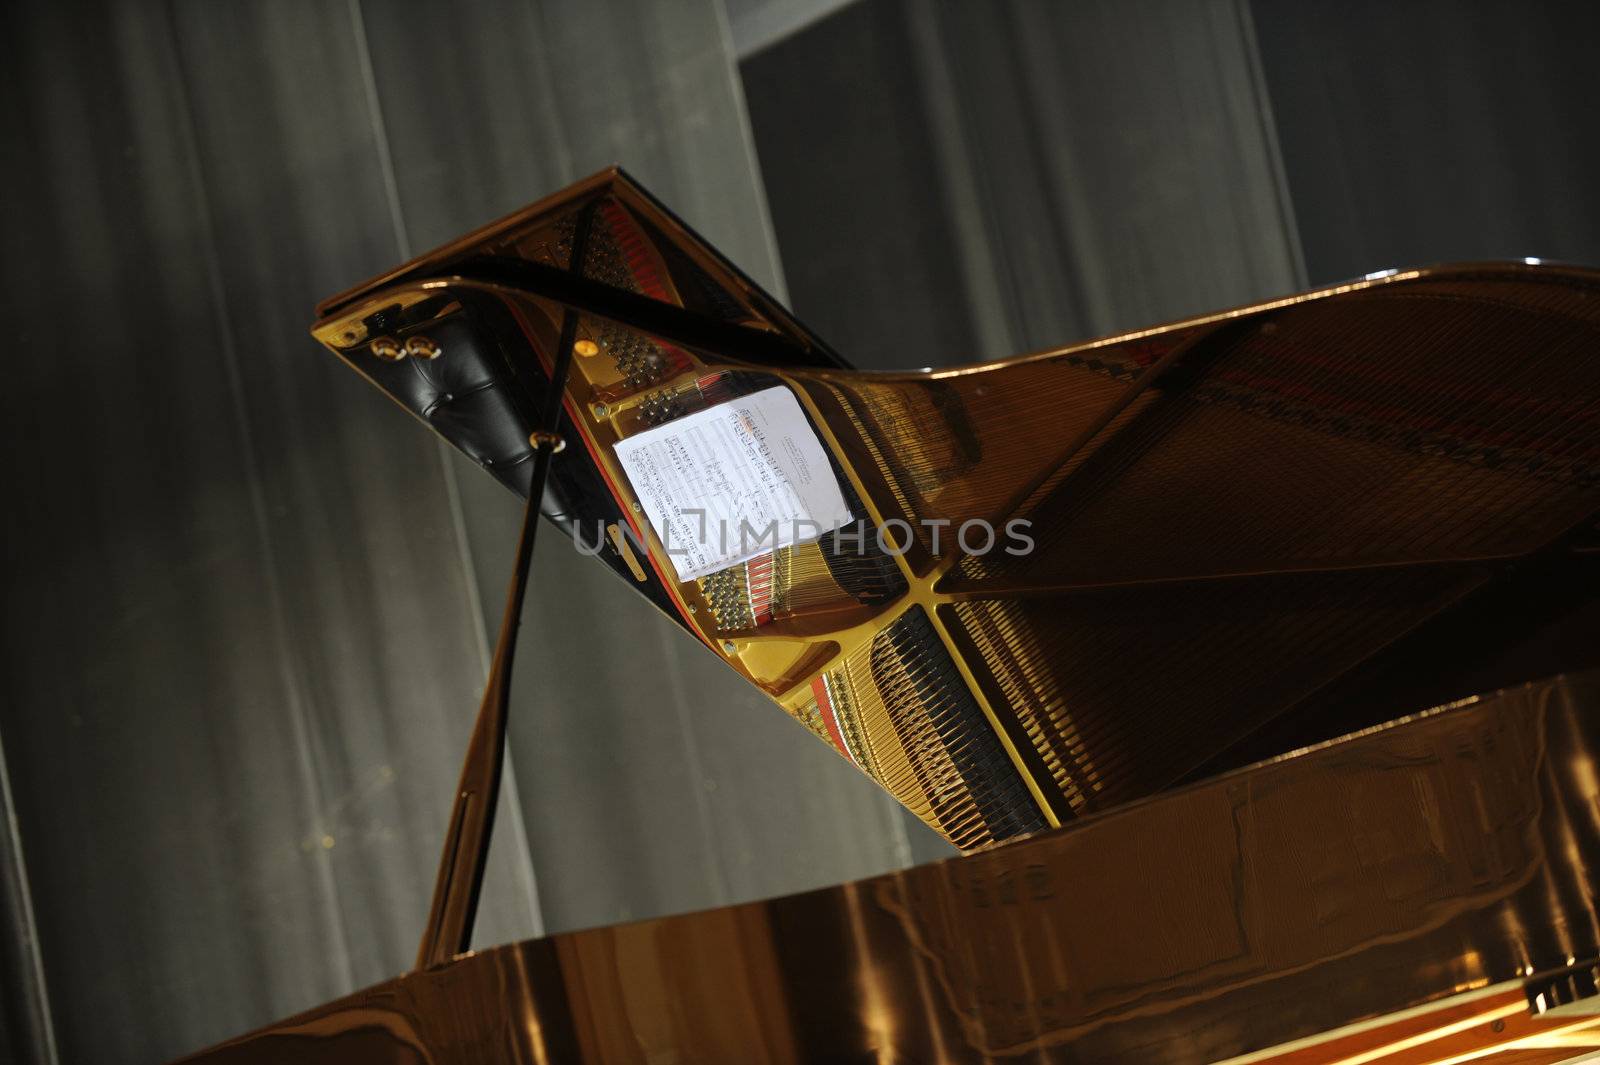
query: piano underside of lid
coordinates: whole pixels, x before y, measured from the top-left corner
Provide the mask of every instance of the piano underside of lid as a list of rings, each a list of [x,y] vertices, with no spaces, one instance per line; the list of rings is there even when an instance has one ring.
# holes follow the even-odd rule
[[[1589,871],[1600,857],[1600,528],[1600,272],[1525,262],[1412,270],[1002,362],[913,374],[857,373],[620,172],[606,172],[323,304],[315,334],[342,359],[571,534],[600,544],[605,565],[966,853],[962,858],[801,895],[455,955],[471,929],[507,706],[486,695],[454,814],[417,971],[199,1055],[192,1062],[1064,1062],[1559,1062],[1600,1046],[1600,932]],[[833,480],[850,513],[902,529],[899,552],[805,541],[683,580],[618,450],[700,413],[749,420],[754,394],[783,394],[816,458],[809,475]],[[951,531],[1022,521],[1032,550],[976,551]],[[535,525],[529,512],[501,640],[511,640]],[[504,693],[510,643],[502,642],[488,690]]]
[[[552,463],[542,510],[713,653],[962,850],[979,849],[1303,745],[1480,691],[1600,664],[1600,600],[1600,272],[1520,262],[1399,271],[1275,301],[1003,361],[923,373],[856,372],[625,175],[608,171],[323,304],[315,333],[340,358],[516,492],[528,492],[534,410],[545,402],[554,365],[569,358],[560,391],[562,455]],[[767,389],[786,390],[803,411],[863,537],[798,543],[694,579],[682,579],[616,449],[634,438]]]
[[[1593,989],[1600,934],[1591,872],[1600,862],[1600,676],[1589,674],[1509,689],[1222,776],[985,852],[806,894],[498,947],[374,987],[188,1060],[197,1065],[346,1062],[1038,1062],[1175,1065],[1242,1058],[1257,1062],[1560,1062],[1600,1047],[1600,1016],[1569,1000]]]

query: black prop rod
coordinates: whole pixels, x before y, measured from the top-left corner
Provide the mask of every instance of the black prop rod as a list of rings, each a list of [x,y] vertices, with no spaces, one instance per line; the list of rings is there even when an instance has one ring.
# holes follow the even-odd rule
[[[445,840],[428,919],[417,957],[417,970],[444,964],[468,949],[483,882],[503,766],[512,669],[540,514],[539,508],[553,456],[561,447],[560,423],[565,385],[570,369],[579,313],[570,306],[565,309],[548,391],[530,442],[534,449],[534,464],[505,608],[481,706],[467,750]],[[568,271],[563,276],[581,277],[594,211],[592,204],[578,217]]]

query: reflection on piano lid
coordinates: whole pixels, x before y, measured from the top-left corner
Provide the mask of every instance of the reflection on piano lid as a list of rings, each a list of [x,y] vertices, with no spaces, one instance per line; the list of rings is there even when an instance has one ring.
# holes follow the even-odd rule
[[[1600,675],[1587,674],[1509,689],[1244,769],[985,852],[806,894],[497,947],[374,987],[189,1059],[196,1065],[347,1062],[1041,1062],[1147,1065],[1214,1062],[1561,1062],[1600,1048],[1600,1012],[1589,1011],[1600,942],[1592,870],[1600,864]]]
[[[1278,301],[995,363],[922,373],[858,373],[622,173],[610,170],[323,304],[314,334],[341,358],[530,503],[494,666],[457,796],[417,971],[192,1058],[197,1061],[569,1062],[1557,1062],[1600,1045],[1591,1013],[1600,943],[1589,869],[1600,860],[1600,670],[1600,536],[1600,272],[1527,262],[1396,271]],[[961,858],[823,891],[467,953],[503,745],[511,655],[538,513],[557,524],[812,732],[966,852]],[[863,536],[790,543],[682,581],[659,523],[698,453],[688,434],[728,403],[720,462],[738,462],[740,425],[750,435],[746,486],[817,477],[833,510],[867,518]],[[617,459],[616,444],[675,422],[685,437],[652,461],[649,507]],[[763,437],[740,398],[785,389],[792,448]],[[1499,687],[1500,692],[1385,725],[1400,714]],[[994,550],[985,528],[1029,548]],[[781,470],[769,448],[806,461]]]
[[[1600,514],[1600,273],[1526,262],[1399,271],[1259,305],[995,363],[922,373],[858,373],[621,172],[605,172],[323,304],[314,333],[335,353],[513,490],[527,494],[535,407],[546,401],[567,325],[577,354],[559,392],[563,449],[541,499],[541,510],[810,731],[964,851],[985,847],[1297,746],[1501,685],[1599,665],[1595,515]],[[786,546],[685,582],[614,448],[641,433],[775,387],[792,392],[862,534]]]

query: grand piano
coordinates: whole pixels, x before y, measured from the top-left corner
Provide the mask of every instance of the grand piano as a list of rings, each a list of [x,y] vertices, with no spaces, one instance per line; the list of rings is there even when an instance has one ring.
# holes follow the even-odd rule
[[[1600,926],[1589,869],[1600,852],[1600,272],[1529,261],[1387,271],[1331,288],[1004,361],[913,374],[858,372],[623,173],[611,169],[321,304],[313,333],[329,350],[528,503],[494,664],[455,796],[431,909],[413,972],[186,1059],[195,1062],[1561,1062],[1600,1048]],[[824,742],[962,851],[959,858],[795,896],[468,952],[499,779],[517,631],[539,525],[552,525],[684,629],[796,720],[795,742]]]

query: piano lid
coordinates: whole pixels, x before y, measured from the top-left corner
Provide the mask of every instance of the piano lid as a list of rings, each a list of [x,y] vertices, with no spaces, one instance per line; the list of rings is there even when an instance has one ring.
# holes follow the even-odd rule
[[[188,1059],[194,1065],[345,1062],[1051,1062],[1102,1065],[1194,1065],[1248,1055],[1251,1062],[1559,1062],[1600,1047],[1600,1013],[1573,1013],[1573,995],[1593,992],[1600,934],[1592,871],[1600,862],[1600,674],[1520,686],[1270,761],[986,852],[800,895],[541,939],[489,950],[376,986]]]
[[[962,849],[982,848],[1310,741],[1485,688],[1600,663],[1594,640],[1600,467],[1600,273],[1522,262],[1409,270],[1011,360],[926,373],[857,373],[623,174],[613,169],[325,303],[314,333],[342,359],[515,491],[527,492],[532,414],[544,397],[564,314],[576,313],[574,355],[544,514],[812,732]],[[725,568],[686,580],[661,511],[772,514],[771,496],[738,488],[801,477],[772,455],[822,455],[802,476],[833,484],[854,526],[747,555],[710,552]],[[753,419],[755,396],[775,389],[792,397],[799,421],[780,428],[776,451]],[[656,477],[625,470],[617,446],[664,432]],[[587,251],[574,262],[572,237],[583,224]]]

